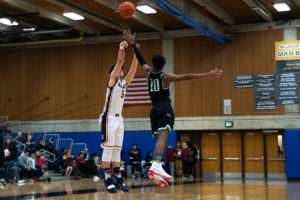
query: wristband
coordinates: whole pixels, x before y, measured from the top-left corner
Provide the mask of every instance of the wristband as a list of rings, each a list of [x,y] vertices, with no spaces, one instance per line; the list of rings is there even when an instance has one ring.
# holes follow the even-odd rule
[[[120,48],[120,50],[124,50],[124,46],[120,46],[119,50]]]

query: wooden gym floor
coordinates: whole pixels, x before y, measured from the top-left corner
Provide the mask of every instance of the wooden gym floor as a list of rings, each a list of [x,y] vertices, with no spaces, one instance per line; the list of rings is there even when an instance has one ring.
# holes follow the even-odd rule
[[[26,183],[25,185],[19,186],[16,184],[10,184],[4,187],[0,185],[0,199],[12,199],[16,200],[21,199],[47,199],[80,200],[85,199],[106,200],[125,199],[123,200],[134,199],[148,199],[154,200],[158,199],[169,200],[177,199],[184,200],[220,200],[252,200],[256,199],[275,200],[300,200],[300,182],[275,181],[253,180],[248,180],[244,181],[240,180],[227,180],[223,181],[217,180],[203,180],[197,179],[192,182],[184,182],[180,179],[175,180],[168,189],[161,189],[156,187],[152,182],[147,179],[127,179],[126,182],[131,188],[130,192],[126,193],[119,191],[115,194],[110,194],[106,192],[103,183],[103,179],[97,182],[94,182],[90,179],[86,179],[82,180],[54,181],[50,183]]]

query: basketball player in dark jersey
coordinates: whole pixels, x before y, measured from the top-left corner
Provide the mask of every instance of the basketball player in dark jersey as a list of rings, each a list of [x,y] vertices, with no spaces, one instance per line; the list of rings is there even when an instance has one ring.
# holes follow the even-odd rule
[[[140,52],[136,46],[135,41],[135,34],[131,34],[131,30],[125,30],[123,33],[123,37],[132,47],[140,64],[148,75],[148,89],[149,93],[153,106],[150,114],[151,122],[151,126],[153,135],[157,137],[157,142],[155,147],[154,156],[154,160],[150,169],[147,175],[152,181],[162,188],[166,188],[170,185],[164,180],[171,180],[174,178],[168,174],[163,170],[161,162],[163,153],[167,143],[168,137],[173,127],[174,121],[174,113],[171,104],[169,88],[169,84],[173,82],[185,80],[198,79],[206,77],[213,78],[219,78],[223,73],[223,71],[216,68],[211,71],[206,73],[190,74],[186,74],[178,75],[170,73],[164,73],[162,70],[165,64],[165,58],[160,55],[154,55],[152,59],[153,67],[150,67],[145,61],[143,57]]]

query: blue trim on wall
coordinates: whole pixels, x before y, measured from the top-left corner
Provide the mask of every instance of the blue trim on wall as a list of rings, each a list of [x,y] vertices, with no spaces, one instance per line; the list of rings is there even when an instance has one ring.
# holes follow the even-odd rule
[[[128,163],[129,161],[129,156],[128,154],[133,144],[136,144],[141,152],[141,160],[145,159],[146,155],[149,151],[153,152],[156,143],[156,139],[152,137],[152,131],[125,131],[124,133],[123,148],[121,154],[121,159]],[[92,153],[98,154],[103,152],[103,150],[100,146],[101,142],[101,131],[97,132],[49,132],[46,134],[59,134],[61,138],[72,138],[74,143],[86,143],[89,151],[90,157]],[[177,135],[176,131],[172,131],[172,134],[169,135],[168,144],[174,148],[176,144],[177,139]],[[37,140],[44,134],[42,133],[35,133],[33,137]],[[45,144],[49,141],[45,141],[44,140]]]

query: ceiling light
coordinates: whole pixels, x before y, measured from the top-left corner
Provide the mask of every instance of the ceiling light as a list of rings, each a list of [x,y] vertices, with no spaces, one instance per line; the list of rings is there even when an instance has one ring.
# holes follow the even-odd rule
[[[63,14],[64,16],[69,18],[73,20],[83,20],[84,18],[84,17],[76,13],[72,12],[64,12]]]
[[[273,5],[275,9],[279,12],[281,12],[290,11],[290,7],[285,3],[276,3]]]
[[[147,5],[142,5],[135,7],[140,11],[146,14],[152,14],[156,13],[156,10],[151,7]]]
[[[0,23],[4,24],[8,26],[18,26],[19,25],[18,22],[14,21],[9,20],[11,19],[5,18],[0,18]]]

